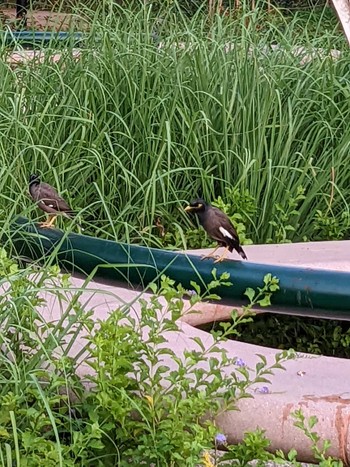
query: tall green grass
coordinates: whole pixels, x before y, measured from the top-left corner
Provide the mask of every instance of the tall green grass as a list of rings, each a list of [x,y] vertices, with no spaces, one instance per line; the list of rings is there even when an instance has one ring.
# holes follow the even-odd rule
[[[275,220],[281,209],[286,212],[300,185],[305,191],[305,198],[298,203],[297,212],[284,221],[295,229],[290,236],[292,241],[332,237],[328,229],[315,230],[315,221],[334,224],[336,238],[338,225],[343,236],[347,234],[350,186],[348,173],[350,137],[349,54],[340,31],[327,23],[321,15],[312,28],[297,16],[286,20],[280,15],[268,17],[258,8],[252,12],[248,10],[235,18],[215,17],[210,21],[200,12],[190,20],[175,8],[156,16],[148,6],[132,13],[111,2],[99,11],[83,13],[89,24],[88,38],[78,61],[72,59],[71,48],[64,51],[62,60],[55,64],[49,58],[55,52],[51,48],[43,64],[30,63],[13,68],[0,61],[0,221],[5,230],[11,216],[21,213],[36,218],[38,214],[27,195],[27,180],[30,173],[39,172],[44,180],[55,185],[74,208],[81,211],[86,233],[113,239],[157,245],[161,244],[154,223],[157,216],[161,216],[164,225],[169,231],[189,229],[191,222],[181,207],[193,197],[202,196],[209,201],[221,196],[225,199],[228,189],[248,190],[257,208],[246,224],[249,236],[258,244],[274,238]],[[308,50],[320,46],[327,52],[336,46],[343,54],[337,61],[319,56],[305,64],[292,52],[301,44]],[[281,48],[273,51],[266,48],[278,43]]]

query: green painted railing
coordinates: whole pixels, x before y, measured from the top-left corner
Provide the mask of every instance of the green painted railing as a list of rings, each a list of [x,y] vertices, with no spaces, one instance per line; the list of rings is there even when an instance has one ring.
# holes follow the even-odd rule
[[[24,31],[15,31],[7,30],[5,31],[0,31],[0,44],[3,44],[7,46],[14,46],[17,44],[23,47],[27,47],[34,48],[38,46],[42,47],[51,45],[56,47],[60,44],[63,44],[68,42],[72,44],[76,47],[79,47],[82,43],[84,39],[83,33],[77,32],[78,33],[64,32],[46,32]]]
[[[220,287],[216,291],[223,299],[234,300],[244,299],[244,292],[249,287],[262,287],[264,277],[268,272],[280,280],[280,291],[272,295],[272,302],[274,306],[292,307],[296,309],[327,310],[330,316],[350,315],[350,273],[294,267],[288,267],[253,263],[249,261],[225,261],[215,265],[212,260],[201,261],[200,257],[176,252],[120,243],[72,233],[68,234],[56,229],[40,229],[22,217],[14,222],[11,234],[12,242],[18,254],[26,255],[35,260],[55,254],[62,265],[69,271],[83,273],[88,275],[94,272],[97,277],[122,281],[132,285],[145,287],[148,283],[157,279],[162,272],[188,289],[192,288],[190,282],[195,281],[203,286],[211,281],[213,268],[217,268],[217,273],[228,272],[233,285],[229,287]]]

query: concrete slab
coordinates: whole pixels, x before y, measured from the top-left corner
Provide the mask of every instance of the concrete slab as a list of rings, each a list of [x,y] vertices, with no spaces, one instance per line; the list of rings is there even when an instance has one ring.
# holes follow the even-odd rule
[[[263,427],[272,443],[272,449],[282,449],[286,451],[292,448],[296,448],[302,461],[313,461],[310,445],[301,431],[293,426],[292,412],[301,407],[306,417],[316,415],[320,420],[315,429],[323,439],[330,439],[332,443],[329,453],[340,458],[345,462],[349,462],[350,450],[350,361],[343,359],[311,356],[306,354],[299,354],[298,359],[285,363],[286,371],[278,371],[271,378],[271,384],[268,394],[260,394],[261,384],[256,386],[252,393],[255,398],[242,400],[239,404],[240,411],[223,413],[217,420],[218,425],[228,438],[229,442],[241,441],[245,431]],[[105,319],[111,311],[126,304],[129,312],[136,320],[140,315],[140,292],[109,284],[91,283],[81,294],[80,301],[83,306],[94,311],[94,319]],[[206,348],[213,343],[211,335],[188,324],[183,319],[178,323],[182,332],[169,332],[164,335],[166,341],[163,345],[174,349],[180,358],[185,350],[198,349],[192,337],[200,337]],[[60,289],[61,295],[66,299],[58,299],[47,291],[42,292],[43,297],[47,299],[47,305],[40,310],[46,321],[56,321],[61,317],[75,293],[82,290],[84,284],[82,278],[73,278],[71,287],[67,290]],[[273,363],[277,350],[233,341],[229,341],[222,344],[232,357],[236,356],[242,358],[253,369],[258,360],[256,353],[265,355],[269,364]],[[82,332],[71,349],[71,356],[77,355],[85,346]],[[79,371],[81,376],[92,372],[82,357]],[[142,298],[149,300],[150,294],[142,294]],[[166,311],[162,310],[160,316],[166,317]],[[166,362],[171,368],[172,362]],[[233,371],[234,367],[227,370]]]
[[[332,3],[334,8],[336,12],[341,25],[343,29],[343,31],[348,43],[349,46],[350,44],[350,11],[349,2],[346,0],[332,0]]]
[[[24,49],[9,53],[5,55],[5,61],[12,67],[14,67],[21,64],[25,64],[31,62],[37,64],[43,63],[48,58],[51,63],[57,63],[63,58],[67,57],[67,51],[59,53],[52,54],[52,51],[47,52],[41,49],[33,50],[29,50]],[[69,52],[72,58],[76,61],[80,58],[81,54],[81,49],[73,49]]]
[[[314,242],[262,245],[251,245],[243,246],[249,261],[256,263],[279,265],[284,265],[317,269],[322,269],[342,271],[350,272],[350,240],[344,240],[342,241],[330,241]],[[213,249],[202,249],[200,250],[188,250],[184,253],[199,255],[205,255]],[[228,258],[228,260],[240,260],[239,255],[234,251]],[[218,256],[224,250],[220,248],[217,252]]]

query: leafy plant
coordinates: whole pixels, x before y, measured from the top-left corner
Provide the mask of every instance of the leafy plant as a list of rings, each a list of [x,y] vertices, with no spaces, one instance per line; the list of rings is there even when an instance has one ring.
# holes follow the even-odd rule
[[[295,421],[294,425],[300,429],[311,442],[311,448],[314,456],[320,467],[343,467],[343,462],[340,460],[330,456],[325,455],[331,446],[330,440],[323,440],[322,444],[320,445],[321,438],[313,429],[318,422],[317,416],[312,416],[307,420],[301,409],[297,409],[292,415],[296,421]],[[301,467],[302,464],[296,461],[297,453],[294,449],[289,452],[287,456],[280,450],[276,452],[276,460],[283,461],[287,460],[297,467]]]
[[[222,455],[218,460],[217,465],[245,466],[249,465],[249,462],[254,461],[254,465],[263,466],[266,462],[271,461],[277,464],[285,464],[287,461],[291,466],[300,467],[303,465],[297,459],[298,452],[292,448],[286,455],[281,449],[273,453],[267,450],[271,444],[269,440],[265,437],[264,430],[258,429],[255,431],[246,433],[242,441],[236,445],[226,445],[227,452]],[[318,421],[317,417],[312,416],[307,420],[300,408],[291,415],[296,419],[294,425],[302,431],[311,442],[311,448],[315,458],[321,467],[343,467],[342,461],[327,455],[326,454],[331,445],[329,440],[324,440],[320,446],[320,436],[313,430]],[[232,460],[231,464],[227,463]]]
[[[248,324],[243,323],[239,323],[236,335],[229,338],[242,340],[249,343],[282,349],[288,349],[292,348],[298,352],[306,352],[314,354],[341,357],[346,358],[350,358],[350,329],[348,321],[333,320],[318,318],[296,317],[286,316],[278,314],[269,313],[267,314],[259,314],[253,317]],[[220,328],[220,324],[214,325],[214,330]],[[211,329],[212,325],[204,327]]]
[[[190,225],[185,214],[177,208],[196,196],[222,203],[236,225],[243,242],[296,241],[337,237],[331,226],[314,229],[316,211],[324,212],[324,193],[329,186],[329,169],[334,166],[337,173],[335,188],[345,202],[343,209],[335,209],[333,215],[342,232],[347,221],[341,217],[350,193],[348,177],[348,126],[350,109],[346,85],[348,70],[345,59],[326,59],[322,56],[337,46],[345,58],[348,51],[341,32],[330,27],[326,33],[322,13],[311,20],[297,15],[287,20],[281,15],[266,15],[261,8],[230,16],[213,15],[209,34],[207,14],[196,14],[190,18],[175,3],[157,13],[149,2],[138,2],[138,8],[111,0],[89,10],[83,2],[75,2],[75,11],[83,17],[88,33],[79,57],[69,42],[59,61],[54,60],[56,43],[45,49],[43,63],[28,61],[17,67],[8,67],[9,50],[1,43],[0,75],[2,86],[0,101],[0,231],[6,232],[10,219],[19,214],[35,220],[39,215],[27,195],[29,172],[39,172],[44,180],[55,185],[81,215],[85,234],[157,247],[164,245],[153,227],[157,215],[166,219],[166,230],[175,236],[165,243],[178,247],[209,246],[204,236]],[[303,199],[296,193],[296,187],[303,187]],[[182,227],[183,235],[173,228],[175,224]],[[301,61],[310,56],[315,57],[301,65]],[[58,225],[69,227],[69,222],[64,221]],[[298,198],[297,208],[292,202]]]
[[[305,190],[302,186],[298,186],[295,196],[288,192],[287,193],[286,203],[283,205],[279,203],[274,203],[273,220],[269,221],[269,223],[273,228],[273,236],[266,241],[269,243],[287,243],[291,242],[290,236],[298,229],[299,225],[298,221],[300,214],[298,207],[305,198]]]
[[[184,310],[183,295],[188,292],[180,285],[174,288],[174,282],[162,276],[160,288],[152,284],[153,295],[149,301],[142,300],[138,319],[117,310],[105,321],[100,323],[100,328],[91,339],[92,346],[91,351],[94,360],[91,364],[97,375],[93,380],[95,389],[88,397],[89,404],[96,407],[94,413],[95,421],[114,443],[118,444],[120,450],[118,458],[120,465],[127,465],[129,457],[136,464],[143,462],[159,465],[186,465],[191,466],[200,461],[202,451],[212,445],[216,429],[213,420],[215,415],[223,410],[233,409],[240,398],[250,397],[249,388],[256,383],[267,382],[266,378],[273,370],[282,368],[283,361],[293,356],[287,352],[277,355],[275,363],[269,366],[262,355],[254,370],[238,362],[236,357],[230,357],[224,349],[219,349],[217,344],[235,332],[236,323],[248,318],[236,317],[234,323],[213,334],[213,342],[205,347],[199,338],[193,338],[193,350],[174,350],[167,345],[167,339],[172,339],[173,331],[180,332],[178,320]],[[189,295],[193,306],[204,298],[211,299],[219,298],[214,293],[216,286],[229,285],[227,273],[217,277],[214,269],[213,279],[203,297],[197,284],[192,283],[194,292]],[[238,369],[225,376],[223,370],[235,364]],[[257,297],[262,299],[263,291]]]
[[[174,232],[167,232],[164,237],[163,242],[163,247],[172,249],[176,249],[180,248],[184,246],[188,249],[193,249],[208,248],[217,244],[211,240],[206,233],[202,228],[189,228],[184,232],[180,232],[178,229]]]
[[[103,466],[145,462],[160,465],[194,465],[205,458],[208,466],[211,461],[208,453],[219,438],[214,421],[215,416],[225,410],[234,410],[239,399],[252,396],[252,386],[268,382],[268,377],[294,354],[288,350],[279,354],[271,366],[261,354],[255,368],[251,368],[238,356],[230,356],[218,344],[238,333],[239,325],[251,321],[251,306],[259,304],[263,306],[269,303],[271,294],[278,290],[278,280],[268,274],[264,279],[264,284],[256,292],[250,289],[246,291],[249,302],[242,316],[233,311],[231,323],[224,323],[212,335],[212,342],[204,346],[200,338],[193,338],[193,348],[182,351],[170,349],[167,342],[182,333],[178,318],[184,313],[184,295],[189,296],[192,307],[204,299],[217,300],[216,287],[230,285],[228,273],[218,276],[214,269],[212,279],[203,295],[197,283],[192,283],[190,291],[163,276],[160,285],[150,284],[152,294],[148,300],[140,300],[140,314],[131,317],[128,307],[116,310],[95,329],[90,314],[79,305],[79,295],[64,295],[70,284],[68,276],[60,276],[57,268],[42,268],[33,275],[33,268],[22,269],[0,248],[0,282],[3,292],[0,298],[1,322],[0,342],[2,351],[0,357],[0,462],[4,465],[90,465]],[[246,434],[242,443],[228,448],[226,459],[232,459],[235,465],[244,465],[252,459],[267,460],[272,458],[266,450],[269,444],[262,430]],[[330,443],[321,440],[313,428],[317,420],[313,417],[307,423],[299,411],[296,424],[311,439],[315,455],[323,466],[342,467],[342,463],[325,455]],[[69,298],[65,312],[58,322],[45,322],[38,310],[47,304],[40,293],[44,290],[64,302]],[[90,364],[97,374],[91,378],[92,390],[87,393],[77,373],[80,357],[85,350],[91,353]],[[73,358],[69,356],[69,349],[82,328],[88,331],[88,345]],[[298,465],[295,452],[291,451],[287,457]],[[282,453],[277,453],[274,459],[282,459]]]
[[[258,460],[258,466],[265,465],[265,462],[275,459],[275,456],[266,449],[270,446],[270,441],[264,436],[264,430],[259,429],[255,431],[246,433],[241,443],[231,446],[227,446],[228,452],[223,455],[220,459],[218,465],[222,464],[227,465],[227,460],[233,460],[232,465],[237,466],[246,467],[250,461]]]
[[[88,457],[92,448],[98,446],[100,434],[94,430],[88,420],[79,420],[72,416],[74,404],[77,414],[80,405],[73,402],[85,392],[83,385],[76,373],[80,352],[75,358],[69,357],[69,350],[80,329],[91,327],[90,314],[86,313],[74,298],[62,316],[55,322],[46,322],[39,311],[48,305],[41,292],[54,295],[64,304],[68,299],[63,290],[69,284],[67,276],[59,276],[58,267],[42,268],[37,272],[31,268],[21,269],[7,254],[5,250],[0,248],[0,284],[2,292],[0,298],[0,448],[0,458],[3,465],[35,466],[40,465],[55,466],[59,465],[72,466]]]
[[[322,240],[339,240],[343,239],[345,235],[349,232],[350,224],[350,213],[347,211],[341,213],[336,216],[329,210],[325,211],[317,210],[315,214],[314,221],[314,230],[318,239]]]

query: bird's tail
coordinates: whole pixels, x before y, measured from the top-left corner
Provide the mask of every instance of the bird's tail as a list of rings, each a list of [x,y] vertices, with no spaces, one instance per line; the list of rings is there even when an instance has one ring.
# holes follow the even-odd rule
[[[66,217],[71,219],[75,218],[78,214],[78,211],[71,210],[67,210],[65,211],[61,211],[62,214]]]
[[[240,245],[237,247],[237,251],[242,258],[246,260],[248,259],[242,247]]]
[[[82,225],[76,220],[77,216],[78,216],[79,212],[77,211],[69,210],[71,211],[66,211],[64,212],[64,216],[72,220],[73,219],[75,219],[76,221],[76,223],[83,231]]]

